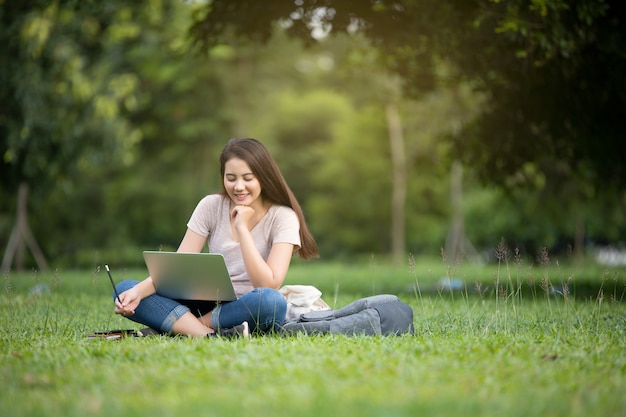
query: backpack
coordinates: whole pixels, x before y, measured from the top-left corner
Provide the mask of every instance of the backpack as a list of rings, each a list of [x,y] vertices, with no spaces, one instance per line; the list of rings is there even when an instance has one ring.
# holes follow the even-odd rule
[[[352,336],[361,335],[391,335],[414,334],[413,311],[409,305],[400,301],[395,295],[382,294],[357,300],[338,310],[329,310],[313,311],[302,314],[296,319],[287,321],[283,326],[282,330],[283,334],[292,335],[303,333],[312,335],[329,334],[340,334]]]

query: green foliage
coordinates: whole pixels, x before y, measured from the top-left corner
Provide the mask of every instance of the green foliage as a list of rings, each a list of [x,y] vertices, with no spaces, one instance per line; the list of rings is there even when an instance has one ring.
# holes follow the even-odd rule
[[[390,249],[392,170],[384,108],[389,102],[397,106],[404,129],[407,169],[406,246],[413,253],[438,254],[450,226],[449,164],[457,158],[465,161],[466,232],[478,249],[492,248],[502,237],[533,252],[545,246],[572,244],[582,223],[587,243],[624,241],[623,196],[599,178],[593,161],[600,153],[603,167],[615,173],[621,168],[620,145],[602,142],[606,128],[619,135],[621,123],[598,123],[596,135],[566,120],[587,124],[607,109],[594,100],[613,100],[621,92],[620,59],[612,65],[596,65],[598,71],[615,67],[598,90],[594,80],[603,78],[586,66],[593,50],[606,60],[620,47],[619,10],[612,2],[511,1],[474,3],[406,1],[401,9],[386,3],[333,1],[334,14],[318,15],[322,26],[332,24],[333,34],[311,42],[309,23],[313,2],[278,2],[270,8],[255,1],[221,2],[144,1],[140,2],[4,2],[0,4],[1,35],[0,100],[0,247],[4,248],[14,222],[16,186],[31,180],[30,224],[47,257],[58,267],[90,266],[101,260],[130,267],[142,265],[141,249],[176,248],[193,207],[203,195],[219,190],[217,155],[230,136],[254,136],[267,143],[302,205],[325,258],[385,256]],[[513,190],[507,194],[480,187],[485,178]],[[207,41],[204,55],[195,41]],[[287,35],[305,34],[305,42]],[[246,35],[250,43],[241,43],[238,34]],[[611,82],[616,86],[607,93],[603,88]],[[291,18],[272,24],[279,16]],[[186,32],[193,23],[192,40]]]
[[[564,207],[562,198],[553,204],[545,194],[533,195],[520,189],[508,195],[500,189],[494,188],[476,189],[467,195],[465,200],[466,232],[473,244],[480,248],[495,247],[494,237],[499,236],[533,258],[545,247],[564,253],[574,251],[576,227],[584,227],[584,243],[591,248],[595,245],[603,245],[621,240],[620,229],[624,221],[622,208],[610,203],[610,197],[599,197],[593,201],[584,203],[569,200],[570,207]],[[614,227],[606,227],[607,219]]]
[[[20,181],[32,182],[35,188],[31,202],[31,222],[37,236],[46,236],[42,244],[46,253],[57,259],[57,264],[74,264],[84,257],[83,253],[94,253],[107,247],[129,246],[129,240],[152,247],[176,246],[189,213],[179,211],[179,206],[190,207],[204,194],[216,189],[216,166],[206,164],[207,159],[216,160],[216,144],[222,144],[228,122],[218,110],[223,97],[218,79],[219,66],[210,66],[205,58],[193,55],[183,35],[189,21],[190,6],[174,2],[149,2],[117,5],[110,3],[99,5],[56,2],[41,8],[34,5],[18,10],[2,5],[6,18],[24,15],[22,25],[11,29],[22,34],[22,42],[9,51],[16,66],[7,68],[3,74],[11,79],[18,101],[12,103],[10,90],[2,99],[17,114],[6,119],[7,136],[3,136],[3,173],[3,195],[8,196]],[[135,253],[130,259],[125,256],[119,260],[140,262]],[[13,40],[12,31],[1,35]],[[4,210],[12,211],[14,207],[8,203]]]
[[[303,207],[308,217],[317,217],[307,209],[308,204],[325,188],[316,185],[313,179],[318,171],[331,160],[327,147],[337,136],[338,126],[345,125],[354,111],[352,104],[347,96],[322,88],[314,88],[301,91],[290,89],[278,91],[267,100],[276,117],[262,118],[255,130],[273,146],[273,155],[280,167],[283,174]]]
[[[358,113],[352,112],[336,129],[332,142],[322,148],[322,154],[326,156],[323,170],[314,170],[311,180],[318,192],[315,198],[310,199],[308,208],[315,222],[316,232],[320,237],[320,247],[327,253],[338,255],[344,254],[349,247],[353,253],[386,252],[389,238],[389,223],[376,220],[389,218],[390,183],[390,166],[388,144],[380,139],[385,136],[385,124],[380,107],[362,108]]]
[[[510,178],[518,175],[530,161],[556,189],[563,180],[576,182],[580,188],[591,188],[598,192],[608,185],[623,190],[625,174],[620,159],[625,152],[621,119],[625,102],[624,64],[625,10],[620,0],[604,0],[565,2],[560,0],[452,2],[409,1],[398,4],[332,0],[320,5],[318,1],[278,2],[275,8],[262,8],[252,1],[214,1],[209,8],[211,12],[198,17],[192,29],[193,36],[208,47],[224,41],[226,33],[234,33],[244,39],[256,38],[269,40],[275,21],[280,21],[290,34],[311,43],[327,34],[362,33],[379,48],[381,61],[405,81],[406,91],[415,97],[437,88],[439,81],[437,61],[445,60],[457,70],[457,77],[471,80],[487,95],[488,101],[478,122],[454,142],[454,152],[482,174],[482,179],[503,186]]]
[[[7,45],[1,79],[7,80],[1,96],[3,110],[7,109],[0,122],[2,130],[3,185],[13,191],[22,180],[36,187],[45,187],[69,175],[80,175],[104,163],[127,162],[132,156],[132,148],[142,135],[120,115],[119,101],[126,107],[132,107],[137,78],[121,69],[122,62],[111,52],[123,48],[137,36],[137,27],[131,22],[133,10],[129,7],[103,7],[97,11],[89,7],[75,7],[74,2],[34,3],[17,7],[3,3],[2,19],[10,22],[2,31],[3,42]],[[106,60],[100,59],[103,53],[108,55]]]
[[[272,145],[274,154],[295,193],[301,201],[324,256],[385,253],[389,250],[391,171],[388,136],[383,103],[398,100],[407,144],[408,179],[407,214],[409,242],[413,250],[438,250],[446,233],[448,172],[447,167],[449,149],[441,139],[447,135],[458,134],[462,126],[473,117],[481,99],[465,85],[446,86],[416,102],[397,98],[397,80],[387,74],[377,60],[377,56],[363,39],[342,37],[302,50],[285,44],[284,36],[279,32],[266,43],[266,56],[273,57],[275,48],[288,49],[294,54],[299,72],[275,84],[272,77],[264,78],[258,69],[250,74],[253,78],[267,80],[263,85],[271,86],[259,100],[265,108],[271,108],[274,116],[269,118],[264,111],[250,126]],[[265,60],[257,52],[255,64],[263,69]],[[335,92],[328,91],[328,86],[335,86]],[[440,71],[447,71],[442,63]]]

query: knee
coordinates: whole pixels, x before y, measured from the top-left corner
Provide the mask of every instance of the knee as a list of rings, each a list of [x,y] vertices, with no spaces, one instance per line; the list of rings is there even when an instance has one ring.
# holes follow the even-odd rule
[[[135,280],[126,280],[119,282],[115,287],[115,288],[118,294],[120,294],[129,289],[133,287],[139,283],[139,281]],[[115,293],[113,293],[113,297],[115,298]]]
[[[276,318],[280,320],[280,318],[284,319],[286,315],[287,303],[284,297],[276,290],[269,288],[257,288],[256,291],[258,291],[260,300],[261,310],[267,313],[272,315]]]

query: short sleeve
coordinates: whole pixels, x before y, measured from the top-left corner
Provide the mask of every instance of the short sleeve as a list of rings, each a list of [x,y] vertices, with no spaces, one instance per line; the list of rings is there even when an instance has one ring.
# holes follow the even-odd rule
[[[272,243],[286,243],[293,244],[296,250],[300,248],[301,244],[300,233],[300,225],[296,213],[291,208],[284,206],[278,206],[272,217]]]
[[[194,210],[187,224],[187,227],[201,236],[208,237],[215,228],[219,213],[220,206],[223,198],[220,194],[213,194],[205,197],[200,201]]]

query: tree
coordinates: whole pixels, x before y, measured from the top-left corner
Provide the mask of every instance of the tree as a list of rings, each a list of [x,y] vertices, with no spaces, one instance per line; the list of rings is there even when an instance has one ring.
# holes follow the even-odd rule
[[[254,54],[245,59],[248,84],[236,77],[236,91],[246,91],[244,113],[247,125],[271,146],[284,174],[305,208],[312,229],[318,238],[323,256],[332,256],[391,252],[393,258],[400,264],[406,257],[406,245],[410,243],[412,250],[429,249],[438,250],[446,233],[444,225],[448,204],[446,193],[438,190],[447,186],[445,162],[444,147],[437,143],[437,139],[458,130],[473,114],[478,102],[469,100],[471,92],[466,86],[442,85],[440,90],[422,99],[419,105],[403,98],[398,78],[384,69],[377,58],[379,54],[360,36],[337,36],[302,51],[297,41],[286,42],[283,30],[277,29],[263,48],[240,44],[229,37],[226,44],[217,46],[224,50],[233,49],[233,55]],[[394,108],[397,118],[386,116],[388,107]],[[394,126],[391,136],[389,126]]]
[[[41,252],[57,260],[111,247],[121,252],[135,242],[174,244],[180,239],[181,205],[190,206],[198,200],[200,181],[205,187],[215,169],[206,163],[207,158],[216,160],[215,142],[223,143],[228,122],[217,114],[223,99],[218,75],[206,58],[190,54],[191,46],[184,36],[192,6],[175,1],[153,2],[81,2],[67,0],[54,2],[40,1],[0,3],[2,58],[7,64],[0,67],[0,154],[0,187],[2,212],[28,208],[31,214],[18,210],[15,231],[26,230],[25,237],[31,248],[35,236],[44,236]],[[9,242],[1,238],[0,243],[8,243],[2,268],[9,268],[14,254],[18,260],[24,259],[15,248],[23,247],[15,237]],[[16,202],[17,189],[32,190],[30,200]],[[33,227],[24,228],[26,219],[31,219]],[[12,230],[0,221],[0,228]],[[145,204],[157,200],[165,203]]]
[[[119,102],[128,105],[134,89],[134,78],[119,70],[120,63],[114,59],[100,60],[103,51],[122,47],[133,32],[133,25],[126,8],[110,3],[97,7],[91,3],[27,1],[23,2],[3,2],[0,6],[2,57],[3,65],[0,70],[0,150],[3,158],[0,167],[2,192],[14,196],[18,189],[22,190],[18,208],[26,211],[28,206],[28,194],[24,190],[32,189],[34,194],[44,193],[58,182],[69,176],[77,175],[96,160],[111,162],[126,160],[129,149],[139,136],[119,114]],[[26,222],[27,214],[19,211],[11,245],[6,250],[10,255],[25,238],[38,260],[44,259]],[[11,262],[10,256],[4,259],[2,267],[7,268]],[[45,263],[40,261],[40,267],[45,268]]]
[[[626,153],[626,142],[622,140],[626,129],[621,121],[626,105],[626,34],[626,8],[621,0],[585,0],[565,2],[559,0],[459,1],[435,2],[424,0],[386,1],[312,0],[272,2],[271,6],[251,0],[238,1],[216,0],[209,3],[204,13],[197,16],[191,34],[204,45],[216,45],[230,29],[243,38],[267,40],[276,21],[286,27],[289,33],[310,42],[329,33],[364,33],[384,52],[381,56],[385,64],[406,80],[406,92],[415,95],[433,89],[437,83],[436,62],[441,59],[452,63],[459,76],[472,81],[489,97],[482,116],[454,145],[459,157],[481,172],[483,179],[504,186],[511,177],[519,176],[526,164],[531,163],[557,185],[565,175],[603,189],[608,186],[624,189],[626,185],[626,166],[620,161]],[[553,168],[559,164],[558,176]]]
[[[14,259],[19,268],[24,265],[25,247],[27,245],[34,257],[40,269],[44,271],[48,270],[48,264],[32,232],[27,218],[28,210],[27,206],[28,198],[28,186],[22,182],[18,191],[17,218],[9,239],[5,253],[0,268],[1,271],[7,271]]]

